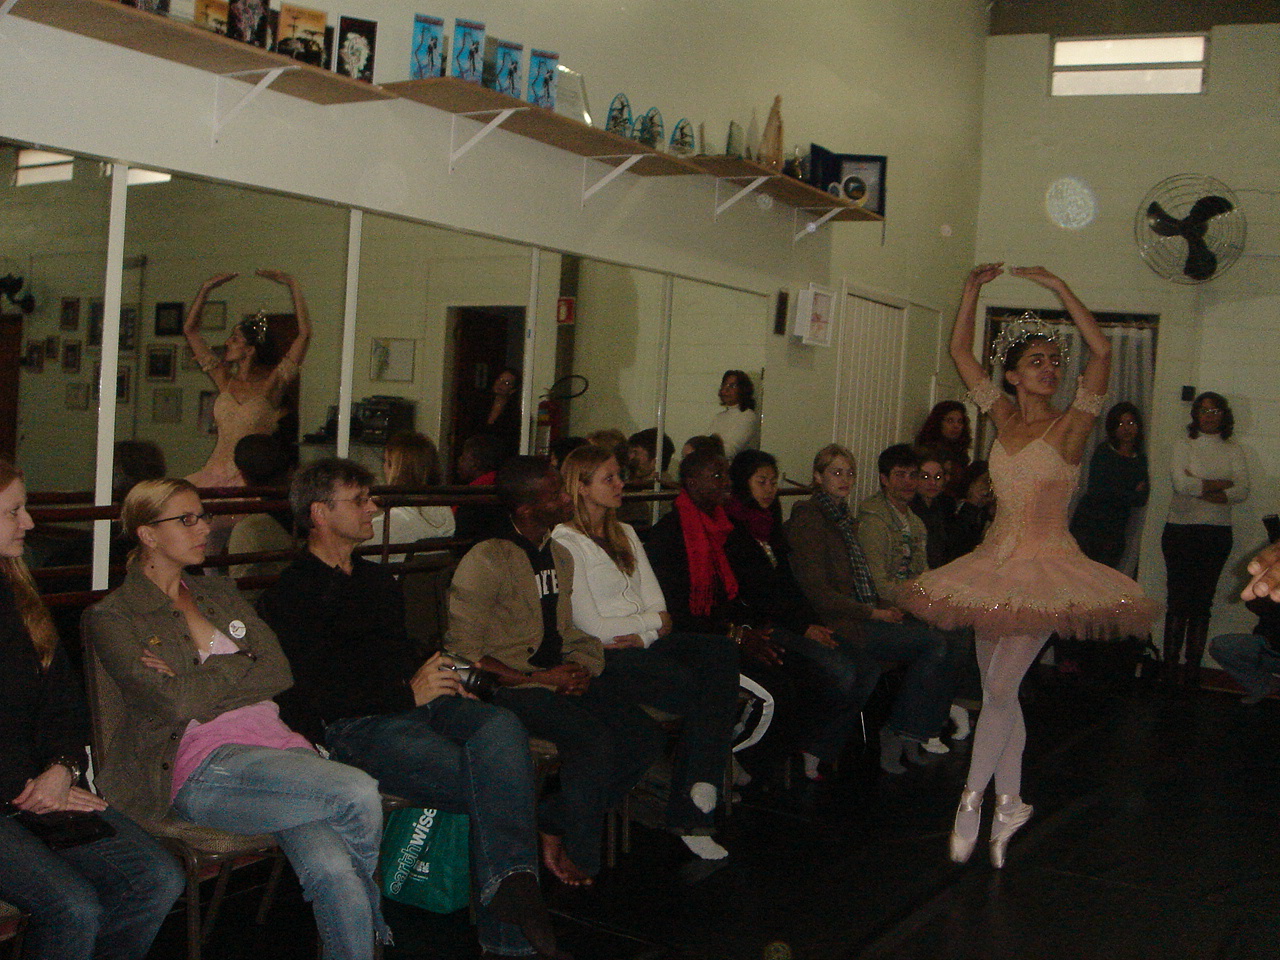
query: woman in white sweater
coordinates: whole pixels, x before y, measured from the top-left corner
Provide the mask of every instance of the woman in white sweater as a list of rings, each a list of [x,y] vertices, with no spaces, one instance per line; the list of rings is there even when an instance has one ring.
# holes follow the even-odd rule
[[[574,509],[574,519],[555,528],[552,536],[570,551],[574,564],[572,606],[575,626],[600,639],[605,649],[606,671],[637,702],[682,717],[665,823],[694,853],[705,859],[721,859],[728,852],[711,838],[719,792],[730,751],[739,679],[737,648],[728,637],[673,633],[663,594],[634,530],[615,518],[622,501],[623,482],[616,457],[611,449],[588,444],[568,454],[561,468]]]
[[[718,399],[724,409],[713,417],[708,432],[721,438],[724,444],[726,457],[731,461],[737,453],[744,449],[758,449],[760,445],[760,417],[756,407],[754,383],[748,374],[740,370],[728,370],[723,374]]]
[[[1174,449],[1171,473],[1173,492],[1162,540],[1167,576],[1167,609],[1164,642],[1165,677],[1177,683],[1179,659],[1185,639],[1187,664],[1180,678],[1188,685],[1197,687],[1217,582],[1232,548],[1232,505],[1246,500],[1249,494],[1249,475],[1244,451],[1231,438],[1235,421],[1228,403],[1219,393],[1203,392],[1193,401],[1187,439]]]

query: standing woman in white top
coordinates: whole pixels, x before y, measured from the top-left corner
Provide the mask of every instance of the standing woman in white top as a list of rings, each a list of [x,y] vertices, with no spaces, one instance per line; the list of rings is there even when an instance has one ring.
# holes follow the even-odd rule
[[[574,566],[572,605],[574,625],[601,640],[605,651],[606,673],[632,701],[682,716],[665,824],[696,854],[705,859],[722,859],[728,852],[711,838],[717,801],[730,751],[739,684],[737,647],[729,637],[674,633],[662,591],[633,528],[616,520],[624,486],[613,450],[588,444],[569,453],[561,467],[574,510],[573,520],[556,526],[552,534],[572,555]]]
[[[1175,448],[1171,469],[1173,493],[1161,541],[1167,572],[1167,610],[1164,639],[1165,678],[1171,682],[1178,681],[1178,664],[1184,641],[1186,645],[1186,666],[1181,679],[1188,685],[1197,687],[1217,581],[1233,546],[1231,504],[1243,502],[1249,495],[1250,484],[1246,459],[1242,448],[1231,439],[1235,420],[1226,399],[1216,392],[1203,392],[1193,401],[1187,439]]]
[[[709,433],[720,436],[724,444],[726,458],[731,461],[736,454],[745,449],[760,449],[760,420],[756,405],[754,383],[743,370],[728,370],[723,374],[718,396],[720,404],[726,408],[712,418]]]
[[[417,491],[440,485],[441,471],[438,451],[431,439],[422,433],[403,431],[392,436],[384,448],[383,467],[384,483],[389,486],[413,488]],[[382,544],[385,526],[390,525],[389,544],[412,543],[421,539],[453,537],[455,530],[455,517],[451,507],[442,505],[428,506],[395,506],[376,516],[373,521],[374,536],[371,542]],[[381,554],[374,554],[369,558],[381,562]]]

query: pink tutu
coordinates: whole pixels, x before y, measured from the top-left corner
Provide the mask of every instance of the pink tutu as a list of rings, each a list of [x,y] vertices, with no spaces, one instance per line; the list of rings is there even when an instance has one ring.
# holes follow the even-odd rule
[[[1063,636],[1099,639],[1148,634],[1155,608],[1135,582],[1113,569],[1086,559],[1068,530],[1066,512],[1080,470],[1066,463],[1052,445],[1039,438],[1011,456],[997,440],[990,455],[991,474],[998,500],[997,515],[982,544],[974,551],[940,568],[926,572],[909,584],[901,607],[921,619],[945,630],[972,626],[980,638],[1057,633]]]

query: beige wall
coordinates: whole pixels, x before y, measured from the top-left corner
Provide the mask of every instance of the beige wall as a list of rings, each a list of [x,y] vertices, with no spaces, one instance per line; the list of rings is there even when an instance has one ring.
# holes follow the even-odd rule
[[[982,193],[976,259],[1045,264],[1067,278],[1084,301],[1094,309],[1150,312],[1160,316],[1153,422],[1150,426],[1153,491],[1143,544],[1140,578],[1153,597],[1164,598],[1164,569],[1158,541],[1169,498],[1168,472],[1171,447],[1184,433],[1189,407],[1178,399],[1182,384],[1223,392],[1237,414],[1237,439],[1248,448],[1255,473],[1252,499],[1235,510],[1235,552],[1221,583],[1213,630],[1247,627],[1254,621],[1236,600],[1241,563],[1264,539],[1258,517],[1277,508],[1280,453],[1276,379],[1268,342],[1280,333],[1280,265],[1274,201],[1280,151],[1280,119],[1272,108],[1280,57],[1280,25],[1217,28],[1212,32],[1206,93],[1196,96],[1048,98],[1049,36],[1000,36],[988,40],[983,129]],[[1198,287],[1160,280],[1138,257],[1133,232],[1134,213],[1149,188],[1170,175],[1199,172],[1214,176],[1235,190],[1250,224],[1244,259],[1219,279]],[[1042,205],[1047,185],[1062,176],[1080,177],[1092,187],[1098,202],[1097,220],[1082,230],[1066,231],[1051,224]],[[984,304],[1050,306],[1037,287],[1002,278],[988,287]]]

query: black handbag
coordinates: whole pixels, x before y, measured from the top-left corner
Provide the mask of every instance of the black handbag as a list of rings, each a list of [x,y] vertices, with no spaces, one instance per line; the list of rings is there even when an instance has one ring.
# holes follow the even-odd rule
[[[14,822],[23,827],[52,850],[60,850],[83,845],[116,835],[115,827],[95,812],[68,811],[58,811],[42,814],[21,810],[9,814]]]

